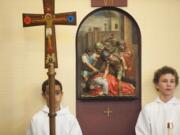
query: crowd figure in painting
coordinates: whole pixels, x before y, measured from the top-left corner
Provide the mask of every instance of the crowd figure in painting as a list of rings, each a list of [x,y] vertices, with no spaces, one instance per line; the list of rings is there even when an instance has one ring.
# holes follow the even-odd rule
[[[83,80],[81,84],[85,93],[86,91],[89,95],[94,96],[115,96],[130,95],[134,95],[135,91],[135,87],[133,83],[122,82],[122,78],[126,78],[126,73],[127,71],[132,69],[132,65],[128,63],[132,63],[132,53],[126,44],[123,40],[119,41],[115,39],[113,34],[109,34],[111,35],[106,39],[102,41],[95,44],[95,50],[94,50],[87,48],[83,54],[82,55],[82,64],[83,69],[81,73]]]

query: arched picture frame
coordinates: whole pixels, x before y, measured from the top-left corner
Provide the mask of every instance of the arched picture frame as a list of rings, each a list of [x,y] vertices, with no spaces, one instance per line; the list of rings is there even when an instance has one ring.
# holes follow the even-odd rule
[[[76,77],[77,95],[77,99],[132,99],[140,97],[141,81],[141,37],[140,30],[136,22],[133,17],[126,12],[121,9],[113,7],[104,7],[95,10],[88,14],[82,21],[79,26],[76,37]]]

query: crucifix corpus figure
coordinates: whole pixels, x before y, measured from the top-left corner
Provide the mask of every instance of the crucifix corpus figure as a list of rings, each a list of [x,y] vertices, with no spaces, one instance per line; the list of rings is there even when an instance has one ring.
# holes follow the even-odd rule
[[[55,25],[61,24],[62,25],[76,25],[76,12],[61,13],[55,14],[54,9],[54,0],[43,0],[43,2],[44,14],[29,14],[24,13],[23,16],[23,26],[26,27],[44,25],[45,27],[45,68],[48,68],[49,89],[50,90],[49,95],[49,115],[50,135],[54,135],[56,134],[55,131],[56,131],[55,126],[55,118],[56,114],[55,109],[55,70],[58,66],[57,57],[56,42],[55,29]]]

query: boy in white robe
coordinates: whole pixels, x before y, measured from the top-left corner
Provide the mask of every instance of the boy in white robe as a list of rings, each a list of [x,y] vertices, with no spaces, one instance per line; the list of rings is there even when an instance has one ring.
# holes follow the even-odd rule
[[[177,73],[176,70],[170,67],[164,66],[156,71],[154,75],[154,79],[153,80],[155,87],[159,94],[159,97],[153,102],[149,104],[145,105],[145,106],[140,113],[137,121],[135,129],[136,131],[136,135],[180,135],[180,100],[176,99],[174,96],[174,92],[179,82],[179,78]],[[170,123],[170,127],[168,126]]]
[[[70,112],[67,107],[64,107],[60,106],[61,101],[63,94],[62,88],[62,84],[57,80],[55,80],[55,99],[56,115],[55,120],[56,118],[56,135],[82,135],[82,132],[78,122],[76,118]],[[46,80],[42,85],[42,95],[43,97],[46,101],[47,105],[46,105],[38,112],[33,116],[32,120],[26,135],[49,135],[49,119],[48,115],[49,111],[48,105],[49,107],[49,89],[48,80]]]

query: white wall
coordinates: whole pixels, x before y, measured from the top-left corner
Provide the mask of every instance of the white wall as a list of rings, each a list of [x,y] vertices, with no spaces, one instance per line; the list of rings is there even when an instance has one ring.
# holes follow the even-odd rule
[[[41,108],[43,101],[41,97],[41,82],[47,78],[46,72],[48,71],[44,69],[44,27],[35,27],[23,28],[22,23],[22,13],[42,13],[43,11],[42,0],[15,0],[11,1],[5,0],[1,0],[0,9],[0,58],[1,65],[0,68],[0,117],[1,118],[0,125],[0,134],[5,135],[24,135],[27,126],[32,116],[37,110]],[[180,37],[179,39],[180,31],[180,0],[128,0],[128,7],[122,8],[133,16],[139,25],[142,36],[142,101],[143,105],[152,100],[156,97],[152,83],[153,71],[164,65],[169,65],[175,67],[180,75],[180,64],[178,59],[180,56]],[[75,11],[77,12],[77,26],[56,26],[56,33],[59,63],[59,67],[56,71],[57,73],[56,77],[62,81],[65,93],[64,97],[63,104],[68,105],[73,113],[75,113],[75,93],[76,89],[75,84],[76,77],[75,76],[76,67],[75,56],[75,38],[77,29],[79,24],[88,13],[95,9],[90,7],[90,0],[64,0],[55,0],[56,8],[56,13]],[[176,95],[180,98],[180,91],[179,89]]]

